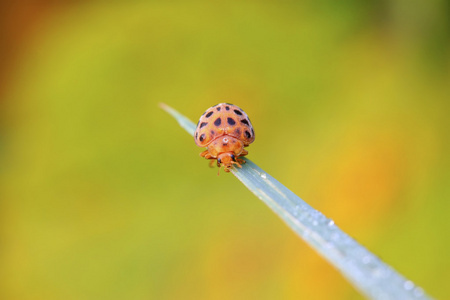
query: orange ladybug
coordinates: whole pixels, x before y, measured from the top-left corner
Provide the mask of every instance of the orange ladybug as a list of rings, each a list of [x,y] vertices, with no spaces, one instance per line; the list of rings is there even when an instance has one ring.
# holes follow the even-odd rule
[[[246,113],[236,105],[225,103],[220,103],[206,110],[200,118],[195,131],[194,138],[197,145],[201,147],[207,147],[207,150],[203,151],[200,156],[210,160],[211,167],[216,159],[218,167],[224,166],[225,172],[229,172],[233,164],[241,168],[245,161],[238,158],[249,154],[244,148],[250,145],[255,139],[254,129]]]

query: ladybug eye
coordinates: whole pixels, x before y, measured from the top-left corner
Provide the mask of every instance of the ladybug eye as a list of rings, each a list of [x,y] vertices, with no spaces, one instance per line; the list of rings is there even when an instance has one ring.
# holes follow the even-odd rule
[[[218,158],[217,160],[220,165],[222,163],[221,158]]]
[[[234,162],[235,160],[235,155],[233,154],[231,154],[231,157]]]

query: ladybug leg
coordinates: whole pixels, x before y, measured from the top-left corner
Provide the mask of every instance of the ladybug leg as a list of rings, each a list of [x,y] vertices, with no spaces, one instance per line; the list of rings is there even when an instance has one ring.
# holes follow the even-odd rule
[[[241,168],[241,165],[246,163],[246,161],[241,159],[237,158],[235,164],[239,167]]]
[[[245,164],[246,162],[246,161],[242,159],[236,158],[236,163],[240,168],[241,166],[241,164]],[[248,154],[248,151],[247,150],[243,150],[239,156],[240,157],[242,157]]]
[[[214,167],[215,159],[213,158],[212,157],[209,163],[209,167],[212,167],[210,168]]]
[[[243,149],[240,155],[238,156],[240,157],[245,156],[249,153],[248,152],[247,150]]]
[[[245,162],[245,161],[240,159],[236,159],[236,160],[237,161],[232,163],[235,164],[237,167],[242,168],[241,164],[244,164]]]
[[[200,153],[200,156],[205,158],[206,159],[214,159],[212,160],[217,159],[207,150],[203,151],[205,152]]]
[[[214,163],[216,159],[216,158],[211,155],[208,150],[206,150],[201,153],[200,152],[200,156],[210,160],[209,165],[211,167],[213,167]],[[220,165],[218,164],[217,164],[218,166]]]

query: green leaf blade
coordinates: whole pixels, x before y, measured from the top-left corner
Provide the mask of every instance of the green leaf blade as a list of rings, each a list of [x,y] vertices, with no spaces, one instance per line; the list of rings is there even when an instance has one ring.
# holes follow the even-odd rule
[[[336,226],[333,220],[326,217],[320,212],[314,209],[299,197],[247,158],[243,158],[246,162],[241,169],[235,167],[230,171],[253,193],[275,212],[290,228],[343,274],[362,294],[371,299],[433,299],[425,294],[424,290],[405,278]],[[174,117],[187,132],[193,135],[195,130],[195,124],[175,110],[162,103],[161,107]]]

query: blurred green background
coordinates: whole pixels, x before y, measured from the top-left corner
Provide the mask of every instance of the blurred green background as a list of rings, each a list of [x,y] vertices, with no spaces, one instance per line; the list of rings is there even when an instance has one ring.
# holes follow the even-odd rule
[[[232,175],[208,168],[208,162],[198,156],[202,150],[157,104],[164,101],[196,122],[205,109],[220,102],[232,102],[245,110],[255,126],[256,140],[249,148],[249,158],[313,206],[335,221],[337,225],[434,297],[446,298],[450,278],[449,165],[450,34],[448,1],[416,1],[244,1],[225,3],[206,1],[24,1],[1,4],[0,131],[0,221],[0,299],[359,299],[363,298],[330,265],[304,243]]]

